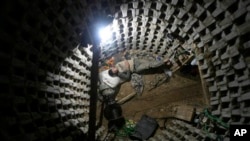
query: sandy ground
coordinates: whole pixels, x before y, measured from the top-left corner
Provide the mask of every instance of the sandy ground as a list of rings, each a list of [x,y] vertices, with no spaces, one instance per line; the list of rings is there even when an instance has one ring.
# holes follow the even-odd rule
[[[145,88],[141,96],[136,95],[134,98],[127,102],[122,105],[123,113],[126,118],[136,121],[138,121],[143,114],[150,116],[150,112],[152,113],[153,110],[163,110],[167,113],[169,111],[165,109],[171,109],[171,107],[179,105],[185,105],[191,106],[197,109],[204,108],[205,104],[202,92],[202,88],[199,76],[193,77],[184,77],[180,75],[176,74],[172,77],[171,77],[169,81],[164,83],[158,87],[149,91],[147,90],[151,88],[150,83],[154,81],[155,75],[151,74],[152,75],[144,75]],[[134,91],[129,81],[128,83],[123,84],[117,97],[117,99],[120,99]]]

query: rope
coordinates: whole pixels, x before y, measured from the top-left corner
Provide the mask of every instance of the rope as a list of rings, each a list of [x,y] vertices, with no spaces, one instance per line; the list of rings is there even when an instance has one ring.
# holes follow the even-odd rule
[[[204,108],[204,113],[206,117],[207,117],[213,121],[217,122],[218,123],[222,126],[227,129],[229,128],[229,125],[221,120],[215,116],[214,116],[209,113],[207,107],[205,110]]]
[[[217,117],[210,114],[207,108],[205,108],[203,112],[204,116],[205,116],[212,121],[217,123],[224,127],[224,128],[228,129],[229,127],[229,125],[221,120]],[[208,130],[209,130],[209,125],[205,123],[202,129],[204,130],[207,135],[208,138],[213,139],[211,135]],[[216,140],[218,141],[222,141],[222,137],[220,135],[216,135]]]

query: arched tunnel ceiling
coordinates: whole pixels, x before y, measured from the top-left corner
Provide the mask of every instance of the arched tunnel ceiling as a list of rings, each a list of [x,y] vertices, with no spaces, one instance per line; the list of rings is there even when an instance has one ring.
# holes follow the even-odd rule
[[[177,1],[174,0],[170,1],[134,1],[122,3],[117,11],[115,11],[114,20],[111,26],[112,28],[113,38],[103,44],[102,51],[105,57],[106,53],[109,56],[117,52],[128,50],[141,50],[168,57],[173,54],[174,50],[192,50],[192,43],[198,44],[198,47],[203,47],[205,44],[209,46],[217,46],[219,43],[224,45],[235,44],[235,38],[239,38],[246,33],[246,27],[249,16],[247,9],[241,10],[249,2],[243,1],[214,1],[216,0],[208,1],[201,1],[181,0]]]

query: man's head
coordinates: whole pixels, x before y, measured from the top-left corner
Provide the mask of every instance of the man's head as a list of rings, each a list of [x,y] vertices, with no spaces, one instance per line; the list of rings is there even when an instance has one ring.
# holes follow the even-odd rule
[[[108,72],[110,76],[114,76],[117,75],[118,71],[119,70],[115,67],[112,67]]]

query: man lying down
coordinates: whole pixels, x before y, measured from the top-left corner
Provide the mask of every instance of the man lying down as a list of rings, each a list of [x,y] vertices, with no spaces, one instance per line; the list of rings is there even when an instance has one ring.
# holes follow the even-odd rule
[[[120,86],[123,82],[129,81],[131,78],[131,74],[134,73],[140,73],[146,70],[153,68],[157,68],[162,66],[165,64],[169,63],[169,61],[168,59],[162,60],[149,60],[138,58],[132,58],[130,59],[121,61],[117,63],[112,67],[108,70],[103,71],[99,73],[99,91],[101,95],[104,99],[109,99],[109,102],[114,102],[116,96],[119,90]]]
[[[169,60],[168,59],[162,60],[150,60],[138,58],[131,58],[131,59],[118,62],[115,66],[110,69],[110,73],[111,75],[115,75],[122,78],[122,79],[129,80],[130,78],[130,74],[133,73],[140,73],[145,70],[153,68],[157,68],[169,62]]]

